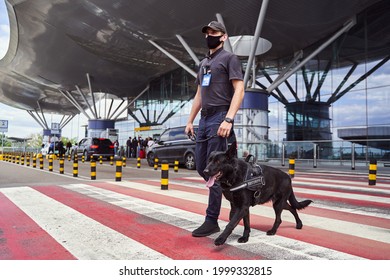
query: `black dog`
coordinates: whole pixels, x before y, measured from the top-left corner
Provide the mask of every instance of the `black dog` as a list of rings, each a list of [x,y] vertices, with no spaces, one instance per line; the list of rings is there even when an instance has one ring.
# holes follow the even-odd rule
[[[238,243],[244,243],[248,241],[250,232],[249,211],[249,207],[252,206],[265,203],[272,200],[276,217],[272,228],[267,233],[267,235],[274,235],[282,221],[281,216],[283,209],[289,210],[295,218],[296,222],[296,228],[301,229],[303,225],[298,215],[297,210],[307,207],[312,201],[306,200],[298,202],[293,192],[291,180],[288,174],[278,169],[264,165],[258,165],[236,157],[236,143],[233,143],[226,152],[212,152],[208,160],[208,164],[203,172],[210,178],[207,186],[212,186],[215,180],[219,181],[226,199],[230,201],[231,206],[230,221],[225,229],[215,241],[215,245],[222,245],[238,224],[242,218],[244,222],[244,231],[243,236],[238,239]]]

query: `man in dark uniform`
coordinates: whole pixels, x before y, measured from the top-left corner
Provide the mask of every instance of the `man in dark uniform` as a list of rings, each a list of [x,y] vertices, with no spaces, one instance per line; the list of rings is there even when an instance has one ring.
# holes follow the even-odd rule
[[[219,231],[218,218],[220,212],[222,197],[222,190],[218,182],[214,182],[213,178],[207,178],[203,172],[206,166],[208,157],[212,151],[225,151],[227,148],[227,139],[233,133],[233,120],[240,106],[244,96],[244,89],[243,76],[241,64],[237,56],[223,49],[223,44],[227,39],[226,29],[223,24],[216,21],[212,21],[201,29],[205,35],[207,45],[210,51],[200,64],[199,70],[196,81],[197,83],[197,91],[193,101],[192,107],[185,130],[186,134],[194,134],[193,122],[197,114],[201,109],[201,118],[199,122],[198,132],[196,142],[196,167],[199,174],[208,182],[209,190],[209,199],[205,221],[201,226],[192,232],[193,237],[203,237]]]
[[[129,138],[126,142],[126,157],[129,158],[131,157],[132,145],[132,139],[130,136]]]

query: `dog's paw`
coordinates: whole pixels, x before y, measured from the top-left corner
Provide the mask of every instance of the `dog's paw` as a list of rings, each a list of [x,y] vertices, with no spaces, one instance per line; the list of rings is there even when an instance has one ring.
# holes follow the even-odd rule
[[[217,246],[223,245],[225,243],[226,239],[227,238],[219,237],[214,241],[214,244]]]
[[[276,231],[275,231],[271,229],[272,230],[267,231],[267,233],[265,234],[270,235],[275,235],[276,233]]]
[[[298,223],[296,226],[296,229],[302,229],[303,225],[302,223]]]
[[[242,236],[242,238],[241,236],[238,240],[238,243],[244,243],[248,242],[249,238],[249,237]]]

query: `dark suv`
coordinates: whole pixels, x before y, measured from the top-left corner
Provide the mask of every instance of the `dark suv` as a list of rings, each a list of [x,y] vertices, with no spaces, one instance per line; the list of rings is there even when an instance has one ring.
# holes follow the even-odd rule
[[[161,134],[157,143],[153,145],[147,154],[147,159],[149,166],[154,166],[154,160],[157,156],[160,164],[164,160],[168,161],[168,163],[174,163],[175,160],[179,161],[179,164],[184,164],[186,168],[191,170],[195,169],[195,142],[190,140],[184,131],[186,127],[179,127],[171,128],[166,130]],[[194,127],[195,133],[197,132],[197,127]]]
[[[104,138],[93,138],[87,137],[89,138],[84,138],[73,148],[72,153],[72,157],[77,151],[77,154],[80,158],[80,156],[84,155],[85,160],[90,160],[91,156],[92,156],[96,159],[97,159],[101,156],[108,159],[112,156],[114,156],[114,145],[111,141],[110,139]]]

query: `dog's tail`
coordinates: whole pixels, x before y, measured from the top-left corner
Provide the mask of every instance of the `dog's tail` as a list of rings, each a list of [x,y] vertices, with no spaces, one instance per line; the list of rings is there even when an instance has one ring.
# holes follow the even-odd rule
[[[298,202],[295,196],[293,191],[292,191],[288,199],[292,207],[298,210],[299,210],[303,209],[309,205],[314,201],[310,200],[306,200]]]

